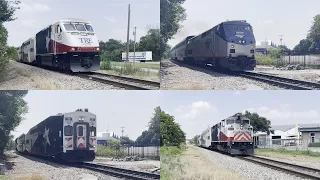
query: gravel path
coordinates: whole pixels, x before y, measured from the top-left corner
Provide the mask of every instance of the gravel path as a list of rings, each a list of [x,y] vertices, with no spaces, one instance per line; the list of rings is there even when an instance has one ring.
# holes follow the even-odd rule
[[[10,170],[5,174],[11,179],[27,179],[33,177],[34,179],[67,180],[95,180],[93,179],[100,180],[119,180],[119,178],[109,176],[96,172],[85,169],[77,168],[70,167],[37,159],[30,157],[23,157],[14,153],[9,154],[11,160],[14,164],[11,170]]]
[[[249,180],[300,180],[303,178],[298,177],[288,174],[259,165],[242,160],[227,155],[212,151],[207,150],[205,149],[199,148],[197,149],[209,158],[213,164],[229,169],[232,169],[237,173],[241,175]]]
[[[9,72],[4,82],[0,82],[0,90],[17,90],[15,89],[23,90],[54,90],[58,89],[69,90],[102,90],[119,89],[123,88],[116,87],[109,85],[101,83],[88,80],[82,78],[51,71],[28,65],[13,61],[10,61],[9,68]]]
[[[226,75],[201,68],[195,67],[188,65],[182,64],[178,62],[165,61],[161,63],[161,73],[160,71],[161,79],[161,89],[173,89],[177,90],[179,89],[186,90],[184,89],[197,90],[201,89],[208,90],[212,89],[219,90],[282,90],[283,88],[278,87],[270,85],[266,83],[256,81],[241,77],[237,77]]]

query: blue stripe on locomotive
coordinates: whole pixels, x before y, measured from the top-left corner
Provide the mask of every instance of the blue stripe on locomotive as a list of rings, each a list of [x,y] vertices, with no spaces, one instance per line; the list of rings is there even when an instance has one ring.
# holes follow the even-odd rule
[[[255,38],[252,31],[249,34],[248,31],[242,39],[236,36],[236,30],[233,32],[227,32],[225,28],[228,25],[237,25],[238,27],[239,28],[239,26],[247,26],[251,28],[251,31],[252,29],[252,27],[249,23],[241,21],[227,21],[229,22],[224,22],[220,24],[220,26],[219,31],[217,31],[215,32],[217,36],[221,37],[224,40],[228,42],[233,42],[231,43],[245,45],[256,43]],[[244,39],[245,43],[240,43],[239,40],[243,41]],[[239,29],[237,30],[240,31]],[[236,37],[237,37],[237,38],[233,38]]]
[[[50,53],[50,47],[51,31],[51,24],[50,26],[42,30],[36,34],[36,54],[45,54]],[[49,39],[49,43],[48,41]]]

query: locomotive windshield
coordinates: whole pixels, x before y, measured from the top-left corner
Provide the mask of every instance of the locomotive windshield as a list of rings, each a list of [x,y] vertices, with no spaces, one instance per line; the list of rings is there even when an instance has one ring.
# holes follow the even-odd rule
[[[243,44],[247,44],[254,43],[255,41],[252,28],[249,24],[223,24],[223,27],[224,33],[226,41],[231,42]]]
[[[227,120],[226,123],[227,125],[232,124],[234,124],[234,120]]]
[[[68,31],[82,31],[80,32],[87,31],[92,32],[94,31],[91,25],[87,24],[75,23],[77,24],[73,23],[67,23],[63,24],[67,32]]]

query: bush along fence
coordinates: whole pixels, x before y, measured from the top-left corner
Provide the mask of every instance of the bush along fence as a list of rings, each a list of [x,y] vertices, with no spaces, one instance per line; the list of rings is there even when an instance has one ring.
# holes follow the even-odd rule
[[[139,147],[130,146],[132,147],[120,147],[120,151],[121,151],[127,156],[138,156],[144,158],[149,158],[156,159],[160,158],[160,147],[158,146]]]

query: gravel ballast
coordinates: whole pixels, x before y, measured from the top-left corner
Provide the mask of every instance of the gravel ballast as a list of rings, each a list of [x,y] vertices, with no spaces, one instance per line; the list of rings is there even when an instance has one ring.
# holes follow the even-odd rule
[[[115,87],[111,85],[100,83],[74,76],[52,71],[32,66],[13,61],[10,61],[8,72],[9,72],[4,81],[0,83],[0,89],[5,90],[54,90],[58,89],[69,90],[113,90],[122,89],[124,88]]]
[[[7,171],[6,174],[10,179],[27,179],[31,177],[41,177],[41,179],[60,180],[92,180],[96,179],[110,180],[119,180],[119,178],[114,177],[105,175],[98,172],[80,168],[76,168],[53,163],[36,158],[30,157],[23,157],[12,152],[7,155],[11,157],[10,159],[14,164],[12,167],[12,169]]]
[[[183,89],[197,90],[201,89],[208,90],[214,89],[215,90],[282,90],[284,89],[279,87],[270,85],[266,83],[256,81],[241,77],[237,77],[214,72],[210,70],[202,68],[195,67],[188,65],[182,64],[178,62],[165,61],[161,63],[161,89],[172,89],[176,90]]]
[[[212,163],[219,166],[223,167],[227,169],[231,169],[235,171],[235,172],[248,179],[249,180],[302,180],[302,178],[288,174],[275,170],[256,164],[243,160],[223,154],[205,149],[199,148],[197,149],[209,158]]]

